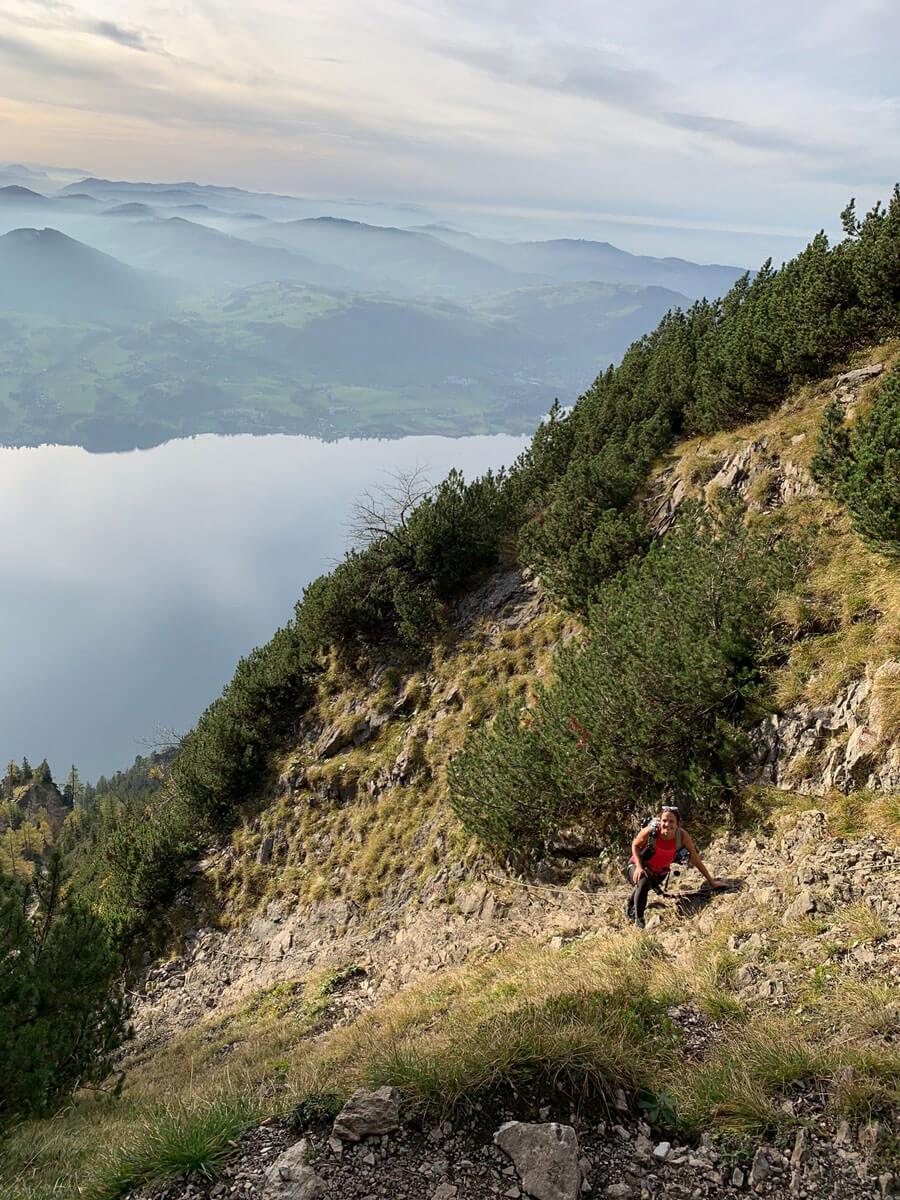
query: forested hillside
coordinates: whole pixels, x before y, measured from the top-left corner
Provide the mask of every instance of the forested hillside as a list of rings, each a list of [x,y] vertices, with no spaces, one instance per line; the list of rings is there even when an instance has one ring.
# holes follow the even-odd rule
[[[744,277],[721,299],[671,311],[565,412],[556,408],[510,471],[469,481],[457,473],[420,495],[413,479],[361,508],[356,549],[306,589],[288,623],[244,660],[168,761],[148,764],[146,787],[121,776],[65,823],[62,856],[36,883],[3,878],[5,911],[32,912],[8,927],[6,954],[26,965],[41,923],[55,924],[44,878],[66,899],[59,946],[90,930],[93,988],[82,980],[80,1055],[71,1067],[63,1045],[48,1048],[41,1078],[10,1094],[6,1112],[48,1112],[78,1083],[102,1077],[125,1030],[115,972],[133,978],[145,955],[182,951],[208,988],[204,1006],[231,984],[204,975],[208,947],[251,922],[286,951],[302,940],[309,964],[327,943],[361,931],[421,906],[485,916],[486,888],[473,900],[467,872],[500,872],[509,885],[577,884],[579,854],[601,872],[660,794],[674,796],[695,830],[738,829],[761,818],[763,794],[747,784],[768,728],[796,793],[829,796],[842,769],[833,819],[895,838],[894,765],[884,755],[896,739],[895,675],[882,668],[900,653],[897,571],[900,525],[900,189],[860,219],[850,204],[843,214],[845,239],[831,247],[822,233],[795,260]],[[508,1000],[526,975],[522,1005],[472,1016],[481,1048],[496,1039],[508,1047],[503,1096],[560,1078],[566,1102],[609,1104],[621,1075],[632,1109],[642,1096],[652,1125],[691,1135],[713,1125],[731,1145],[780,1126],[774,1112],[786,1079],[749,1052],[750,1040],[724,1000],[716,1014],[728,1036],[672,1099],[649,1093],[647,1074],[600,1064],[613,1042],[664,1054],[670,995],[637,950],[593,992],[582,981],[543,1006],[538,983],[521,963],[489,986]],[[406,1015],[420,1058],[374,1049],[365,1080],[397,1083],[431,1118],[440,1114],[441,1074],[460,1049],[428,1042],[429,999]],[[797,1079],[844,1067],[856,1071],[870,1116],[900,1104],[900,1070],[881,1025],[838,1058],[797,1067]],[[352,974],[312,991],[300,985],[261,1001],[266,1011],[291,1012],[307,1034]],[[39,1019],[23,1000],[37,975],[24,965],[0,1021],[34,1030]],[[593,1065],[582,1079],[565,1032],[600,1026],[611,1039],[584,1052]],[[295,1086],[304,1103],[323,1103],[327,1062],[306,1060]],[[737,967],[719,958],[708,994],[733,982]],[[612,1017],[624,1004],[639,1023],[622,1034]],[[810,981],[809,1013],[829,983],[824,973]],[[306,907],[287,937],[284,923],[297,905]],[[452,1001],[459,1039],[469,1017]],[[873,741],[860,749],[865,705]],[[729,1124],[745,1089],[755,1098]],[[343,1080],[356,1077],[336,1050]],[[519,1035],[528,1026],[533,1058]]]

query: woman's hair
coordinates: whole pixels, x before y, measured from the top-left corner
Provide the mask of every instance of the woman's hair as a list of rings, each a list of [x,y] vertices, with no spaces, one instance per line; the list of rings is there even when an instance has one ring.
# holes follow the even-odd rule
[[[680,815],[677,806],[669,805],[662,805],[660,808],[660,818],[667,813],[672,814],[676,820],[676,824],[680,824]]]

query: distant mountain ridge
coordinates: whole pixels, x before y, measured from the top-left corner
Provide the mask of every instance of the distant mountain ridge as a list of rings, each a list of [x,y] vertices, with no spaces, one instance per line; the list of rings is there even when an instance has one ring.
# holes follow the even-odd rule
[[[529,242],[506,242],[482,238],[436,226],[432,231],[435,238],[516,271],[544,276],[559,282],[601,281],[667,287],[697,299],[705,297],[711,299],[725,293],[744,272],[735,267],[716,264],[704,265],[673,257],[661,258],[631,254],[605,242],[569,238]]]
[[[51,228],[19,228],[0,237],[0,309],[51,316],[70,321],[100,321],[121,324],[160,312],[173,295],[169,284],[132,268]]]
[[[134,183],[52,171],[34,176],[1,171],[0,236],[0,439],[22,446],[53,440],[103,450],[124,449],[197,433],[285,432],[329,437],[522,431],[546,413],[557,396],[567,404],[673,307],[687,311],[696,298],[723,295],[743,272],[737,268],[642,256],[591,240],[501,241],[438,224],[421,206],[350,200],[328,201],[193,183]]]

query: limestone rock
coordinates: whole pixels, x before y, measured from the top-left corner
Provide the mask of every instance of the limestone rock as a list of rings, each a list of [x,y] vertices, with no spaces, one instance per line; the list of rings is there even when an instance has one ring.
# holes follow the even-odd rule
[[[314,749],[315,756],[320,759],[330,758],[353,744],[355,729],[347,730],[336,724],[326,727]]]
[[[521,628],[537,617],[544,607],[544,596],[537,581],[517,567],[494,574],[486,584],[467,595],[458,606],[458,624],[463,631],[471,631],[479,621],[487,621],[492,632]]]
[[[447,1182],[441,1182],[437,1187],[431,1196],[431,1200],[455,1200],[458,1195],[458,1187]]]
[[[581,1186],[581,1174],[577,1136],[571,1126],[554,1123],[535,1124],[512,1121],[504,1124],[494,1135],[494,1141],[513,1161],[525,1192],[536,1200],[578,1200]]]
[[[810,1137],[808,1131],[805,1127],[801,1127],[797,1132],[793,1149],[790,1158],[791,1167],[796,1171],[808,1161],[810,1153]]]
[[[837,376],[835,383],[836,388],[848,387],[854,388],[867,381],[880,375],[884,369],[884,364],[876,363],[855,369]]]
[[[373,1092],[363,1089],[357,1090],[346,1103],[334,1122],[333,1134],[344,1140],[356,1142],[365,1136],[385,1134],[399,1128],[399,1106],[392,1088],[385,1086]]]
[[[816,905],[811,893],[806,889],[801,889],[795,899],[785,910],[783,921],[786,925],[815,911]]]
[[[326,1195],[326,1184],[305,1161],[308,1153],[308,1144],[305,1138],[286,1149],[266,1172],[263,1196],[263,1200],[315,1200]]]
[[[752,1162],[749,1175],[751,1186],[756,1188],[764,1182],[769,1176],[771,1172],[771,1165],[765,1148],[761,1146],[757,1148]]]
[[[844,761],[844,768],[852,776],[857,775],[859,765],[870,760],[879,742],[878,734],[867,723],[853,730],[847,743]]]

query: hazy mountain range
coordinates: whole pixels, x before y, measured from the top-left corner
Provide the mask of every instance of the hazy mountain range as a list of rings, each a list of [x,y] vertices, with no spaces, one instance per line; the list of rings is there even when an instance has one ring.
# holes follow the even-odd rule
[[[669,308],[726,291],[741,273],[737,268],[631,255],[605,243],[563,239],[540,242],[502,242],[423,220],[424,210],[338,201],[325,202],[188,183],[171,185],[79,178],[51,191],[50,178],[12,166],[0,169],[0,436],[16,445],[56,439],[111,450],[196,432],[278,431],[337,434],[456,433],[528,429],[558,394],[568,402]],[[406,217],[407,226],[349,219],[361,207],[376,216]]]

